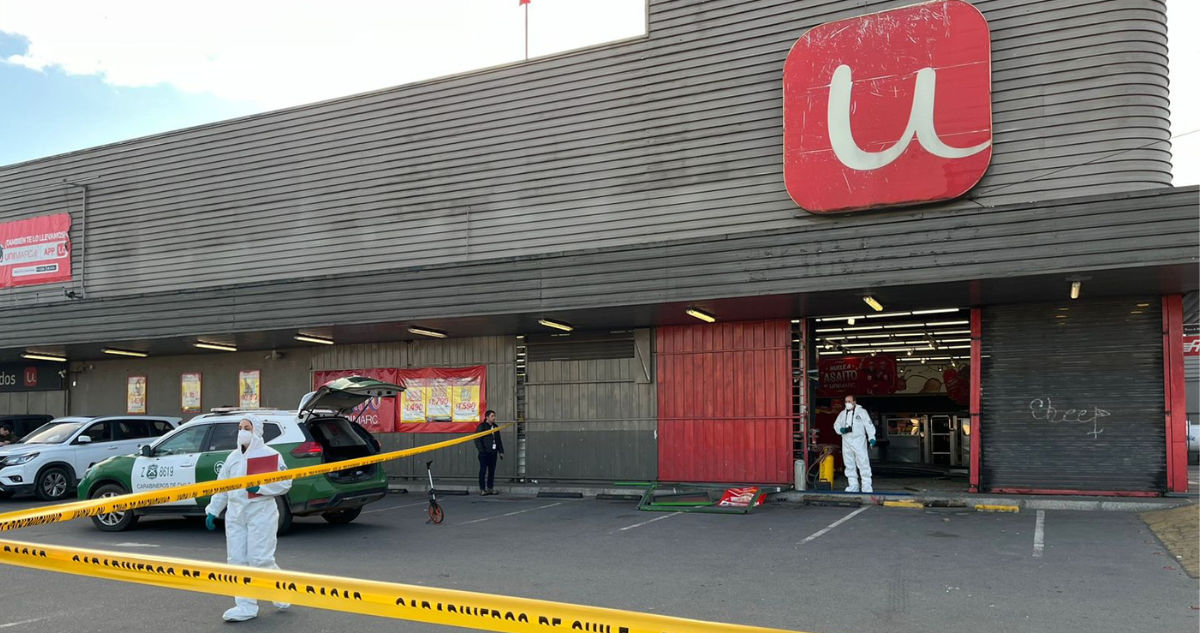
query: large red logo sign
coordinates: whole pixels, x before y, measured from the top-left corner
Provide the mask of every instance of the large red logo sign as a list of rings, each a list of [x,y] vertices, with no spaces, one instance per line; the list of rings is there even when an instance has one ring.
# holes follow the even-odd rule
[[[27,367],[24,371],[24,387],[29,388],[35,388],[38,384],[38,371],[36,367]]]
[[[990,38],[986,20],[976,8],[960,0],[940,0],[828,23],[809,30],[793,47],[784,65],[784,178],[789,195],[804,209],[817,214],[953,199],[969,191],[983,176],[990,162],[992,136],[990,70]]]

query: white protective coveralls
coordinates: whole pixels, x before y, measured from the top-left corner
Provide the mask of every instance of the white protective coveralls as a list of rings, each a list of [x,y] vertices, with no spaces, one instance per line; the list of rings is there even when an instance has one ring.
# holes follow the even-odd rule
[[[259,486],[258,497],[250,498],[247,490],[242,489],[213,495],[206,509],[207,514],[217,517],[226,510],[225,527],[227,547],[227,560],[228,564],[263,568],[278,569],[274,558],[276,547],[279,514],[276,497],[286,494],[292,485],[292,480]],[[247,475],[247,459],[274,455],[278,461],[278,470],[287,470],[284,461],[277,451],[265,445],[263,438],[263,421],[256,416],[246,416],[253,426],[253,437],[244,454],[239,445],[224,461],[217,479],[235,478]],[[235,607],[226,611],[223,617],[227,621],[243,621],[255,618],[258,612],[257,600],[237,596]],[[287,609],[291,605],[284,603],[274,603],[278,609]]]
[[[862,480],[861,492],[872,493],[872,471],[869,463],[868,440],[875,440],[875,429],[866,410],[855,404],[852,409],[846,409],[840,412],[834,425],[835,431],[842,435],[842,453],[844,464],[844,471],[848,481],[847,492],[860,492],[859,476]],[[850,431],[843,435],[841,429],[849,427]]]

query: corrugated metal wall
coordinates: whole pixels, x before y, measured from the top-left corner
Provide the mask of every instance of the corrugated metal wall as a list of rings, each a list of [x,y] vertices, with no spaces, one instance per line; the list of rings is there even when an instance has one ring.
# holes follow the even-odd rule
[[[1044,274],[1047,270],[1102,271],[1173,266],[1195,268],[1200,236],[1195,230],[1199,188],[1192,186],[997,208],[976,208],[943,215],[919,208],[838,219],[821,231],[803,226],[786,231],[735,234],[589,252],[572,252],[448,266],[359,272],[352,277],[313,279],[90,301],[79,301],[39,307],[39,318],[31,322],[28,310],[0,310],[0,349],[56,342],[112,342],[142,337],[165,337],[296,328],[300,319],[306,326],[412,321],[604,307],[702,301],[713,298],[746,297],[1020,277]],[[1189,279],[1172,270],[1168,279]]]
[[[147,413],[152,415],[179,416],[188,419],[197,414],[181,412],[181,373],[201,373],[201,410],[206,412],[211,408],[238,405],[238,373],[243,370],[261,370],[261,402],[263,407],[293,410],[299,405],[300,398],[311,389],[310,362],[312,348],[293,348],[274,354],[266,352],[210,353],[136,359],[126,358],[71,363],[72,373],[68,381],[70,394],[70,414],[75,415],[120,415],[126,412],[126,386],[128,376],[145,376],[147,380]]]
[[[1063,302],[1055,304],[984,307],[982,325],[982,407],[980,424],[983,489],[997,491],[1016,490],[1165,492],[1167,483],[1162,310],[1159,296],[1135,298]]]
[[[665,481],[786,483],[792,478],[792,406],[791,323],[786,320],[659,328],[657,334],[659,437],[659,479]]]
[[[0,221],[68,210],[74,215],[75,267],[87,255],[91,296],[100,297],[308,277],[393,267],[616,246],[840,222],[800,213],[781,185],[781,67],[791,45],[808,29],[822,22],[899,6],[908,0],[757,0],[650,0],[649,37],[494,69],[240,119],[0,168]],[[1165,7],[1157,0],[982,0],[976,3],[990,21],[993,45],[994,153],[990,170],[969,197],[938,208],[965,208],[1166,186],[1170,182]],[[6,291],[0,299],[8,307],[63,297],[56,288]],[[60,187],[63,179],[91,179],[87,242],[81,240],[81,192]],[[345,257],[346,244],[355,244],[355,256]]]
[[[312,370],[361,369],[383,367],[458,367],[483,364],[487,366],[487,407],[496,411],[499,423],[513,422],[515,414],[514,402],[516,345],[514,337],[479,337],[473,338],[333,346],[314,349]],[[477,453],[472,443],[439,451],[433,458],[435,477],[474,479],[478,473]],[[398,450],[454,438],[461,435],[392,433],[379,435],[385,450]],[[498,465],[497,474],[499,481],[516,477],[517,447],[515,431],[510,429],[503,434],[507,458]],[[424,477],[424,459],[413,458],[389,462],[384,466],[389,475],[395,477]]]
[[[67,415],[67,390],[54,391],[0,393],[0,414],[44,414],[59,417]]]
[[[640,330],[635,333],[634,347],[627,358],[532,361],[528,364],[527,400],[528,412],[527,476],[534,479],[585,480],[653,479],[657,474],[655,385],[650,330]]]

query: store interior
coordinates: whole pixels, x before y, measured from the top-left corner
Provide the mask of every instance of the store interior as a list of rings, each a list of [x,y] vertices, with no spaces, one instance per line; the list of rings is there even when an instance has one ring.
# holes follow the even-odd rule
[[[831,450],[836,465],[834,491],[846,488],[841,461],[841,439],[833,427],[846,395],[853,395],[870,416],[876,429],[877,445],[869,450],[876,492],[922,492],[934,490],[959,490],[967,488],[970,459],[970,310],[965,308],[934,308],[910,311],[884,311],[809,319],[809,358],[816,358],[809,371],[810,401],[809,455],[816,456]]]

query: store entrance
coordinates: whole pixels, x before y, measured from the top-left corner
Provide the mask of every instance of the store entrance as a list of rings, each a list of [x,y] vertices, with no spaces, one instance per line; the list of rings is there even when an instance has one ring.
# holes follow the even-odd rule
[[[869,450],[876,492],[916,493],[943,490],[963,491],[968,487],[970,452],[969,382],[970,342],[969,309],[945,308],[903,312],[886,312],[809,320],[810,358],[818,359],[810,372],[812,424],[808,438],[815,454],[831,450],[836,462],[835,491],[846,487],[841,461],[841,439],[833,427],[846,395],[854,395],[859,405],[869,413],[876,430],[877,446]]]

